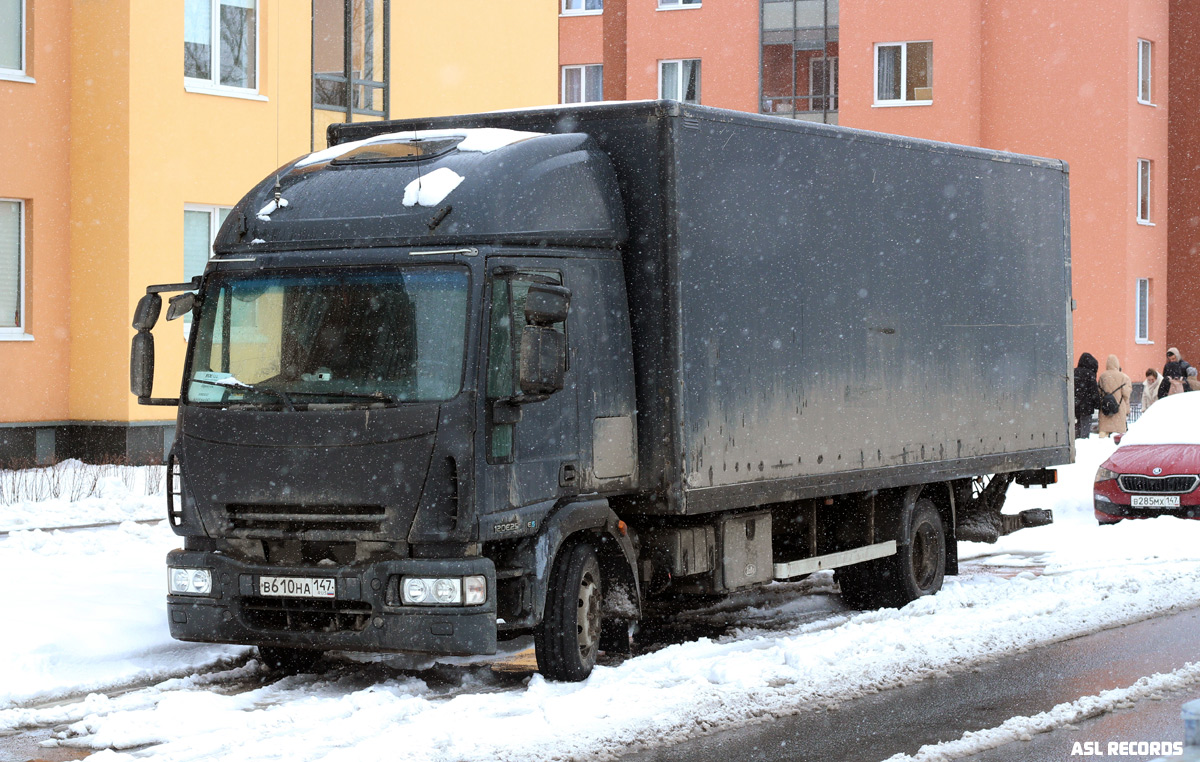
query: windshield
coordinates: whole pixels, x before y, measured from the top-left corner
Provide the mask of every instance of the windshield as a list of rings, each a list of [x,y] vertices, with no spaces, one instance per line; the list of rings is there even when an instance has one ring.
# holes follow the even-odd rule
[[[186,397],[189,403],[240,404],[279,406],[289,409],[332,404],[382,404],[443,401],[455,396],[460,389],[464,362],[468,279],[467,269],[422,267],[403,270],[231,276],[212,275],[205,286]]]

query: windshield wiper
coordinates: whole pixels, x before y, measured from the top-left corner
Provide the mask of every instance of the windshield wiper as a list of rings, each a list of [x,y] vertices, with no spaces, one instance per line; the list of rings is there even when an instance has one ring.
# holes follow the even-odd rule
[[[232,382],[218,382],[195,378],[189,379],[193,383],[198,383],[233,390],[246,390],[263,393],[274,397],[280,401],[287,411],[293,412],[297,411],[289,395],[281,390],[272,388],[255,386],[236,381]]]
[[[387,404],[397,404],[398,400],[394,397],[379,391],[373,392],[353,392],[337,390],[323,391],[291,390],[290,394],[307,396],[328,397],[338,399],[346,399],[365,400]]]

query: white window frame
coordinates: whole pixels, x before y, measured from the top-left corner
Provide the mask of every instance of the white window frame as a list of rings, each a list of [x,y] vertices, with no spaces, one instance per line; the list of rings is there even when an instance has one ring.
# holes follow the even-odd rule
[[[692,62],[699,66],[703,59],[697,58],[677,59],[660,60],[658,70],[658,95],[659,99],[677,100],[681,102],[686,102],[683,97],[684,79],[683,72],[685,63]],[[673,94],[663,93],[664,80],[663,76],[664,68],[672,64],[679,64],[679,80],[680,92]],[[702,66],[701,73],[697,81],[697,97],[694,103],[701,104],[702,94]]]
[[[569,65],[561,67],[560,82],[560,103],[565,104],[603,102],[603,64],[582,64],[580,65]],[[600,70],[601,98],[597,101],[587,100],[588,84],[588,70]],[[578,71],[580,78],[580,87],[581,101],[567,101],[567,86],[568,73],[572,71]]]
[[[697,8],[703,7],[701,0],[658,0],[657,5],[657,10],[677,10]]]
[[[18,290],[17,306],[19,317],[18,325],[10,327],[0,327],[0,341],[32,341],[34,337],[26,333],[27,319],[27,294],[28,290],[27,281],[26,250],[26,212],[27,206],[24,200],[12,198],[0,198],[0,202],[17,203],[18,225],[17,286]]]
[[[1153,172],[1152,160],[1139,158],[1137,162],[1137,203],[1136,212],[1138,224],[1153,226],[1152,217],[1152,197],[1151,193]]]
[[[206,213],[209,218],[209,243],[208,254],[205,263],[211,260],[213,256],[212,247],[221,224],[221,212],[228,214],[232,212],[233,207],[216,205],[184,203],[184,212],[193,212]],[[192,316],[186,314],[184,322],[184,337],[186,340]],[[181,281],[185,282],[191,278],[186,269],[186,261],[182,261],[183,271]],[[186,257],[186,242],[181,256]],[[202,274],[203,268],[200,273],[194,273],[191,277]]]
[[[914,44],[930,44],[930,54],[932,58],[932,49],[933,39],[921,40],[898,41],[875,43],[873,53],[873,107],[922,106],[933,105],[933,99],[919,100],[906,100],[905,96],[908,90],[907,79],[908,46]],[[879,74],[880,68],[879,57],[881,48],[898,47],[902,50],[899,70],[901,99],[879,99]],[[932,80],[932,63],[930,63],[930,77]]]
[[[238,87],[220,84],[220,19],[219,15],[221,0],[207,0],[210,4],[210,77],[206,79],[185,75],[184,82],[186,92],[234,97],[260,101],[269,100],[259,92],[262,77],[260,51],[263,32],[262,25],[262,0],[253,0],[255,17],[254,62],[255,82],[253,87]]]
[[[567,16],[601,15],[603,12],[603,1],[601,0],[601,9],[586,9],[586,0],[561,0],[560,11],[560,15]],[[576,5],[580,7],[574,8],[569,6]]]
[[[31,83],[36,81],[27,75],[28,59],[28,13],[27,0],[17,0],[20,11],[19,27],[20,31],[20,67],[15,69],[0,66],[0,80]]]
[[[1153,344],[1149,336],[1150,331],[1149,312],[1151,297],[1150,288],[1151,284],[1149,278],[1137,278],[1135,285],[1135,343],[1142,344]]]
[[[1137,103],[1153,106],[1152,78],[1153,56],[1153,41],[1138,38],[1137,43],[1137,56],[1138,60],[1137,69],[1138,74],[1137,83]]]

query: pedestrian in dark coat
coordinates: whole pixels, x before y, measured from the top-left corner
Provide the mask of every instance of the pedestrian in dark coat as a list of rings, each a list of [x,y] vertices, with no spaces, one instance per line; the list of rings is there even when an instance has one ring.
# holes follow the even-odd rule
[[[1179,362],[1169,362],[1164,366],[1163,379],[1160,385],[1158,395],[1160,399],[1169,395],[1191,390],[1187,383],[1187,375]]]
[[[1089,353],[1085,352],[1080,355],[1079,361],[1074,370],[1075,423],[1075,434],[1077,438],[1086,438],[1090,435],[1092,414],[1097,409],[1100,397],[1097,382],[1097,375],[1099,368],[1098,360]]]
[[[1167,351],[1166,356],[1167,362],[1175,362],[1179,364],[1186,375],[1189,368],[1192,367],[1188,362],[1183,359],[1181,354],[1176,347],[1170,347]]]

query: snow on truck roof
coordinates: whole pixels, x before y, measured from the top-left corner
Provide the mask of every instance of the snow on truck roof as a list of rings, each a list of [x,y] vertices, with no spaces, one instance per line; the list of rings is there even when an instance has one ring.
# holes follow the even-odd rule
[[[361,140],[339,144],[310,154],[298,160],[294,166],[299,167],[331,161],[364,147],[377,144],[397,143],[444,138],[463,138],[456,146],[458,151],[488,153],[526,139],[542,136],[547,133],[522,131],[498,128],[465,128],[434,130],[408,131],[382,134]]]

